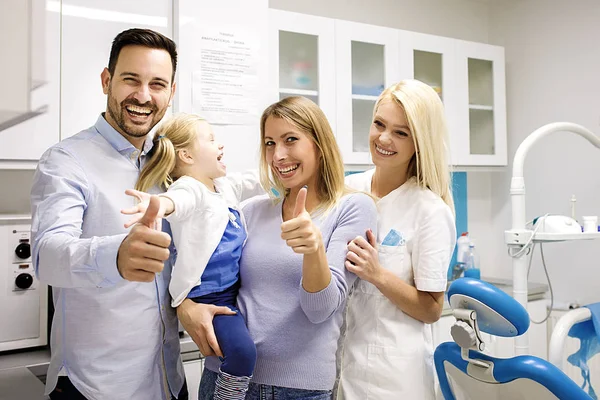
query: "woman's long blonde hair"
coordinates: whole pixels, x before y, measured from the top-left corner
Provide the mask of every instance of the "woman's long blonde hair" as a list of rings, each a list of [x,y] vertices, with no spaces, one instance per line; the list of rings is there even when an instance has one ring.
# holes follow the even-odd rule
[[[330,125],[322,110],[314,102],[304,97],[294,96],[285,98],[269,106],[262,114],[260,124],[261,135],[260,154],[260,180],[265,191],[275,196],[271,189],[275,189],[280,194],[287,194],[288,191],[277,176],[271,172],[271,168],[266,159],[265,130],[266,121],[269,117],[282,118],[306,134],[314,143],[319,152],[318,156],[319,160],[317,176],[317,196],[321,203],[318,209],[327,210],[334,206],[347,191],[344,182],[344,168],[341,154]]]
[[[420,81],[410,79],[398,82],[385,89],[379,97],[374,108],[374,116],[382,101],[393,101],[404,110],[412,135],[415,148],[415,153],[409,163],[407,177],[415,177],[419,185],[428,189],[440,196],[454,213],[454,205],[451,187],[451,173],[448,160],[449,144],[448,133],[444,107],[439,95],[428,85]]]
[[[177,152],[183,149],[190,148],[196,139],[198,130],[199,123],[205,121],[202,117],[191,114],[179,113],[170,118],[162,123],[156,132],[153,141],[153,147],[149,155],[149,158],[141,171],[137,182],[135,188],[140,191],[146,192],[152,187],[157,186],[165,191],[177,178]]]

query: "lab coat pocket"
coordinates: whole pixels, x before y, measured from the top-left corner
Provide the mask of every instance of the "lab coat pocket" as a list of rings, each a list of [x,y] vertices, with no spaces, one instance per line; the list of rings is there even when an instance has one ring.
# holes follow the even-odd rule
[[[401,271],[403,267],[404,256],[406,245],[391,246],[379,245],[378,250],[379,263],[384,268],[390,270],[395,274],[402,277]],[[364,281],[359,281],[355,289],[359,292],[365,293],[371,295],[383,296],[383,294],[371,283]]]
[[[407,354],[403,351],[393,347],[381,346],[370,344],[368,348],[368,366],[366,370],[368,375],[368,399],[388,400],[397,399],[422,399],[423,374],[424,360],[413,354]]]
[[[378,249],[378,253],[380,265],[384,268],[391,271],[396,275],[405,280],[409,277],[411,270],[410,265],[405,266],[405,261],[407,246],[404,244],[396,246],[388,246],[380,245]]]

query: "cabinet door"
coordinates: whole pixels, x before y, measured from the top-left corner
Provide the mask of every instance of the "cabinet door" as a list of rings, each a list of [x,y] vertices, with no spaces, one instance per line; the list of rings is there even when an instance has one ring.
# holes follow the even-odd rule
[[[290,96],[303,96],[315,102],[324,112],[335,133],[335,70],[334,47],[334,20],[326,18],[270,9],[269,13],[270,49],[271,103]]]
[[[337,114],[337,140],[343,155],[345,164],[370,164],[370,157],[368,137],[372,119],[375,101],[384,88],[399,80],[400,76],[398,57],[398,30],[394,29],[336,20],[335,25],[336,70]]]
[[[25,98],[25,108],[12,112],[6,111],[0,100],[0,168],[34,168],[38,159],[45,150],[59,140],[60,63],[60,7],[59,2],[48,2],[41,0],[34,0],[26,3],[28,23],[21,24],[14,14],[16,23],[26,31],[22,35],[30,40],[30,44],[19,49],[15,56],[14,62],[7,62],[20,70],[18,74],[6,73],[20,83],[18,95],[13,96],[10,90],[14,82],[8,81],[8,95],[15,100],[15,105]]]
[[[504,51],[502,47],[462,41],[457,41],[456,48],[457,52],[456,83],[460,91],[460,125],[456,134],[460,135],[460,146],[455,153],[459,156],[455,163],[459,165],[507,165],[507,146]]]
[[[457,87],[456,76],[456,40],[444,37],[405,31],[400,31],[400,53],[399,58],[401,75],[400,79],[416,79],[429,85],[438,93],[444,104],[448,124],[450,152],[449,159],[452,164],[455,157],[452,152],[459,147],[457,132],[460,128],[459,114],[460,110],[460,92]]]

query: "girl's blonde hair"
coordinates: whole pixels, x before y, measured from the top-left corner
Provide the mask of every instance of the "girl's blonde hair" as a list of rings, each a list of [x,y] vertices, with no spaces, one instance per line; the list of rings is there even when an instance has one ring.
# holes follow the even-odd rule
[[[322,110],[313,102],[305,97],[295,96],[285,98],[269,106],[262,114],[260,124],[261,135],[260,154],[260,180],[265,191],[275,196],[270,189],[274,189],[281,194],[287,194],[288,192],[277,175],[273,174],[266,158],[265,131],[266,122],[269,117],[282,118],[306,134],[314,143],[319,152],[318,156],[317,187],[308,190],[315,190],[321,203],[318,209],[327,210],[334,206],[337,202],[347,191],[344,182],[344,168],[341,154],[334,135],[327,119]]]
[[[428,189],[440,196],[454,213],[454,205],[451,187],[451,173],[447,156],[449,151],[447,123],[443,104],[439,96],[429,85],[417,80],[407,79],[392,85],[383,91],[379,97],[374,108],[374,116],[380,104],[385,101],[393,101],[405,111],[415,148],[415,153],[409,163],[408,170],[408,178],[415,177],[419,185]]]
[[[137,182],[135,188],[140,191],[147,192],[151,187],[158,186],[165,191],[177,178],[177,152],[183,149],[190,148],[196,139],[198,130],[198,123],[205,121],[202,117],[191,114],[179,113],[163,122],[157,130],[153,140],[154,145],[149,155],[149,158],[141,171]]]

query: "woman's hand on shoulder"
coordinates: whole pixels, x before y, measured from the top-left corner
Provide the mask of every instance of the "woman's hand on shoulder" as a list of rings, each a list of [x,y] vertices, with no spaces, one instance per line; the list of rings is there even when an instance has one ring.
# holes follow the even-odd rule
[[[318,227],[314,224],[310,215],[306,209],[307,188],[302,188],[297,195],[293,216],[294,217],[282,223],[281,228],[282,233],[281,237],[294,252],[300,254],[311,254],[316,253],[323,244],[321,232]]]
[[[356,238],[349,242],[345,265],[346,269],[359,277],[359,278],[369,282],[375,284],[380,280],[384,271],[379,262],[376,240],[375,236],[370,229],[366,233],[366,239],[361,236],[357,236]]]

